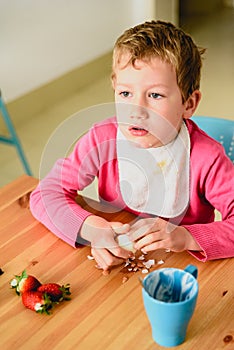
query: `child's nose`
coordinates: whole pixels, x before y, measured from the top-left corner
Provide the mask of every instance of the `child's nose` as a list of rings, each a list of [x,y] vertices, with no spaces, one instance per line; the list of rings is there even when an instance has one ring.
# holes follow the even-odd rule
[[[138,106],[134,105],[131,110],[130,117],[132,119],[137,119],[137,120],[141,119],[143,120],[148,118],[149,116],[147,109],[141,106]]]

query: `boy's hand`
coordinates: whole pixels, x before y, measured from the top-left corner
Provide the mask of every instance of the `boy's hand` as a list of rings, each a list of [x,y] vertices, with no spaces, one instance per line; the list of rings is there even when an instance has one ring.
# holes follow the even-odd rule
[[[139,219],[136,223],[132,225],[131,229],[128,235],[131,240],[135,242],[134,246],[137,250],[141,250],[145,252],[153,251],[159,249],[169,249],[175,252],[180,252],[186,250],[190,250],[201,251],[201,249],[192,236],[184,227],[174,225],[167,221],[160,218],[149,218],[145,219]]]
[[[106,271],[112,266],[121,264],[125,260],[132,256],[132,253],[120,247],[115,240],[116,234],[126,233],[129,229],[129,225],[123,224],[119,222],[110,222],[98,216],[92,215],[85,220],[80,232],[80,236],[91,243],[91,252],[99,267]]]

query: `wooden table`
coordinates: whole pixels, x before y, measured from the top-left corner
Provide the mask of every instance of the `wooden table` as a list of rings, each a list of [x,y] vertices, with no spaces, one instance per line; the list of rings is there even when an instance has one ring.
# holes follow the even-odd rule
[[[123,270],[123,266],[113,269],[108,276],[103,276],[100,270],[96,269],[94,261],[87,260],[91,248],[85,247],[75,249],[60,240],[33,218],[28,207],[28,195],[34,188],[38,181],[31,177],[23,176],[0,190],[0,266],[4,272],[0,277],[0,347],[4,350],[64,349],[126,350],[163,349],[152,340],[150,327],[144,310],[138,276],[144,277],[140,271],[128,273],[128,279],[127,283],[122,283],[123,277],[127,275]],[[167,253],[163,251],[159,251],[149,256],[166,262],[161,267],[172,267],[185,268],[187,264],[194,264],[198,267],[199,273],[198,278],[200,290],[196,309],[188,329],[186,341],[176,349],[197,349],[201,350],[234,349],[234,278],[233,259],[228,259],[202,263],[197,261],[187,253]],[[71,283],[72,300],[64,302],[57,306],[51,315],[41,315],[27,309],[22,305],[21,300],[10,287],[9,283],[15,274],[21,273],[25,268],[28,273],[35,275],[43,282]],[[112,215],[111,219],[122,220],[126,222],[133,218],[130,214],[124,212]],[[160,268],[159,264],[153,268]]]

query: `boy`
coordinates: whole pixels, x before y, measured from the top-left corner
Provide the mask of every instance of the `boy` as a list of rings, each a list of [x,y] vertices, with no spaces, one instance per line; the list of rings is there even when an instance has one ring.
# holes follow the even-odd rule
[[[191,37],[172,24],[160,21],[151,21],[139,25],[124,32],[115,43],[113,55],[112,83],[115,94],[116,116],[94,125],[87,134],[79,140],[70,156],[57,162],[52,170],[31,195],[31,210],[34,216],[65,241],[74,246],[83,240],[90,242],[93,255],[98,265],[104,270],[120,263],[131,254],[116,244],[115,239],[116,233],[126,233],[136,249],[146,252],[158,249],[169,249],[176,252],[187,250],[198,259],[203,261],[214,259],[230,257],[234,255],[233,222],[234,218],[233,183],[234,174],[233,165],[226,155],[222,146],[203,132],[189,119],[194,113],[201,98],[199,91],[202,49],[198,49]],[[139,219],[132,226],[109,222],[102,218],[86,211],[75,203],[76,194],[98,177],[99,198],[119,208],[128,210],[138,215]],[[222,222],[214,222],[214,207],[222,213]]]

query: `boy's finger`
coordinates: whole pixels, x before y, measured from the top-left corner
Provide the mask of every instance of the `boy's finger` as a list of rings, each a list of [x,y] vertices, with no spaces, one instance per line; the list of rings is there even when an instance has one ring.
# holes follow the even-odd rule
[[[109,249],[108,249],[116,258],[125,259],[125,260],[134,256],[133,252],[127,250],[118,246],[117,248]]]
[[[110,224],[112,225],[111,226],[113,230],[114,230],[116,234],[122,234],[127,233],[130,229],[130,225],[128,224],[123,224],[115,222],[114,222]]]

